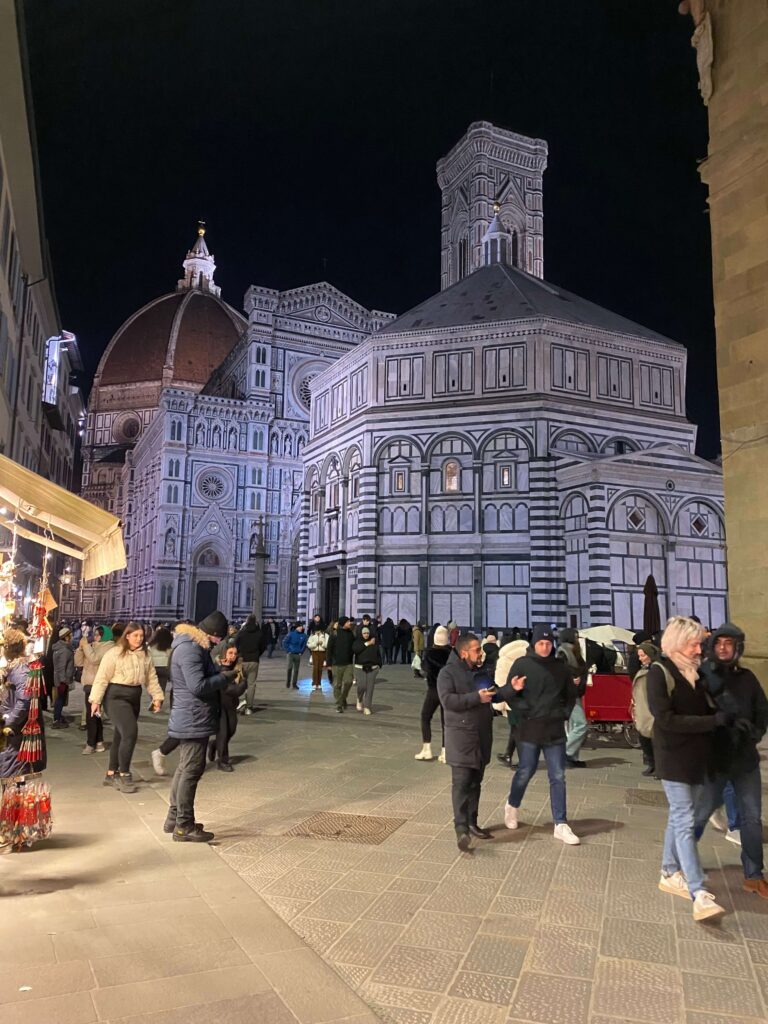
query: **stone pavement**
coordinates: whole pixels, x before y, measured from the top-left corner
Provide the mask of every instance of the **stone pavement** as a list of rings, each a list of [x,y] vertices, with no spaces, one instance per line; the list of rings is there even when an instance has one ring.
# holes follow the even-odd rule
[[[18,992],[29,974],[18,970],[0,992],[21,1020],[171,1022],[191,1020],[190,1008],[203,1003],[213,1021],[381,1021],[396,1024],[607,1024],[756,1024],[768,1017],[768,905],[742,893],[738,848],[709,829],[701,845],[712,888],[729,912],[720,924],[694,924],[689,904],[656,890],[666,805],[659,783],[641,778],[639,754],[616,743],[585,751],[589,769],[568,772],[569,818],[584,843],[571,849],[553,840],[545,775],[535,777],[520,813],[525,826],[515,833],[503,829],[502,812],[511,772],[494,761],[485,778],[480,819],[497,833],[468,856],[457,853],[450,817],[450,768],[412,759],[420,744],[418,713],[424,686],[405,668],[387,669],[377,690],[374,717],[335,714],[329,691],[310,695],[306,677],[297,692],[284,690],[282,659],[263,662],[258,691],[265,710],[241,722],[232,746],[235,774],[208,771],[199,789],[198,818],[218,834],[212,850],[171,843],[159,832],[169,780],[153,777],[148,755],[163,730],[164,718],[143,717],[136,769],[148,782],[129,798],[99,787],[103,761],[76,753],[82,734],[73,729],[50,737],[57,837],[26,854],[3,858],[0,885],[44,891],[3,901],[3,908],[33,909],[31,929],[47,940],[25,939],[14,957],[37,956],[32,994]],[[394,819],[392,832],[378,846],[286,834],[320,811]],[[38,996],[69,992],[71,1016],[28,1013]],[[497,719],[496,749],[502,749],[507,725]]]

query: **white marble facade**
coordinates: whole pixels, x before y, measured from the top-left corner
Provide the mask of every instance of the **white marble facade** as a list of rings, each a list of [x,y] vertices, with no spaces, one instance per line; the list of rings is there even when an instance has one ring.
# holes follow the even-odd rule
[[[642,624],[643,584],[653,573],[663,614],[694,613],[707,623],[726,616],[722,481],[719,467],[695,456],[696,428],[685,418],[685,348],[543,280],[542,180],[547,144],[480,122],[437,164],[442,203],[441,291],[401,317],[367,310],[325,282],[282,292],[253,285],[246,293],[243,316],[220,299],[202,227],[176,291],[145,306],[119,330],[101,361],[91,398],[85,442],[84,494],[124,518],[128,570],[85,588],[82,613],[98,617],[199,618],[214,605],[238,620],[259,604],[253,589],[258,576],[257,535],[264,529],[263,611],[277,617],[373,613],[481,628],[523,626],[542,620],[565,624]]]

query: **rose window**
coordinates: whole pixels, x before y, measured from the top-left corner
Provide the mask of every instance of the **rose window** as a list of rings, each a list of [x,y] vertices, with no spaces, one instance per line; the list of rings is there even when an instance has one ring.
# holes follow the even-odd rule
[[[304,377],[304,378],[299,385],[298,390],[299,397],[303,405],[309,410],[311,403],[311,382],[314,378],[315,374],[311,374]]]
[[[198,487],[203,497],[209,500],[217,500],[223,495],[225,488],[224,482],[221,477],[214,473],[210,473],[205,475],[200,479]]]

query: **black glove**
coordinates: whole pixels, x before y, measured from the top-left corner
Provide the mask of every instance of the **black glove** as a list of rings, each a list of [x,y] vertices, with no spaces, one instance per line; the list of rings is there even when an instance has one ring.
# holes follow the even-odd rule
[[[699,670],[699,675],[709,693],[713,696],[717,696],[723,690],[725,681],[723,675],[717,671],[715,664],[712,661],[708,660],[701,663]]]
[[[735,717],[732,713],[719,710],[714,714],[715,727],[727,727],[733,725]]]
[[[235,668],[231,668],[220,667],[219,674],[226,680],[228,684],[234,681],[236,677],[237,673]]]

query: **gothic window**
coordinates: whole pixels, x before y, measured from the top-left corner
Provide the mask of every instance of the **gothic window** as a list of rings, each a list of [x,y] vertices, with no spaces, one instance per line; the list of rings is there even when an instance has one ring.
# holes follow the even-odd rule
[[[256,508],[256,496],[253,492],[250,496],[250,510],[255,510]]]
[[[460,491],[460,484],[461,470],[458,461],[454,460],[448,460],[443,467],[443,491],[446,493],[455,493]]]
[[[216,473],[207,473],[202,476],[198,482],[198,488],[203,498],[210,501],[215,501],[219,499],[223,496],[225,489],[225,484],[223,478]]]
[[[260,451],[264,449],[264,430],[259,428],[254,428],[252,434],[252,449]]]
[[[465,237],[459,240],[458,247],[458,252],[457,279],[460,280],[467,276],[469,272],[469,246],[467,238]]]
[[[257,484],[257,470],[254,466],[251,470],[251,485],[254,486]]]
[[[171,485],[169,484],[167,488],[167,502],[174,504],[178,502],[178,485]]]
[[[392,475],[392,493],[405,493],[407,489],[407,471],[404,469],[394,469]]]
[[[181,441],[181,430],[182,426],[181,421],[174,419],[171,422],[170,441]]]
[[[512,465],[506,464],[497,466],[497,489],[510,489],[513,485],[514,474]]]
[[[258,468],[257,475],[257,484],[262,487],[263,481],[263,470],[262,468]]]
[[[258,492],[256,496],[256,507],[257,511],[262,509],[262,496],[261,492]]]

